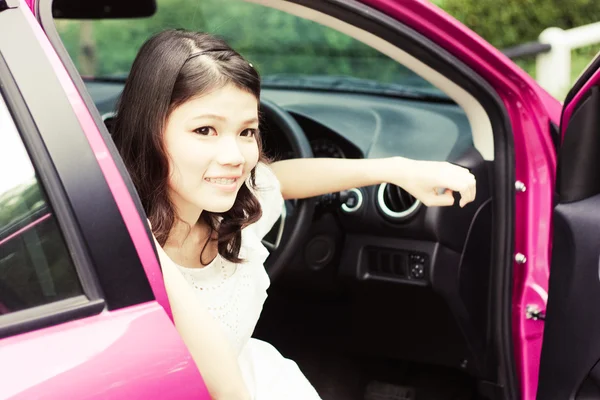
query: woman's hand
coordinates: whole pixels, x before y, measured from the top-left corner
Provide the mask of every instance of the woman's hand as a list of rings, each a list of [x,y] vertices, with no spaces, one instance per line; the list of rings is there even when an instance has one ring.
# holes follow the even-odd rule
[[[464,206],[475,199],[476,193],[476,179],[468,170],[459,166],[445,162],[411,160],[400,157],[389,158],[388,182],[401,187],[427,206],[450,206],[454,204],[453,192],[460,192],[460,208]]]

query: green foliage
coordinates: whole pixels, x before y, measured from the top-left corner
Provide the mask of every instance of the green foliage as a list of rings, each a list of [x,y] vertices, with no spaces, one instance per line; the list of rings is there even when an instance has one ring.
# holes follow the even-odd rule
[[[334,30],[280,11],[240,0],[158,0],[158,11],[152,18],[126,20],[76,21],[58,20],[57,27],[65,45],[82,75],[107,76],[126,76],[141,44],[153,34],[168,28],[183,28],[208,32],[222,36],[237,50],[252,62],[263,75],[285,74],[340,75],[374,80],[386,83],[398,83],[414,87],[431,88],[430,84],[394,61],[356,40]],[[584,0],[431,0],[437,5],[461,21],[499,49],[535,40],[544,29],[551,26],[558,26],[566,29],[600,20],[600,1]],[[573,80],[600,49],[598,45],[574,51],[573,58]],[[90,58],[83,50],[85,44],[84,24],[91,24],[89,43],[93,49],[94,57]],[[516,60],[520,66],[535,78],[535,59]]]
[[[532,41],[536,41],[543,30],[549,27],[556,27],[567,29],[600,21],[600,1],[592,0],[434,0],[439,6],[477,33],[496,47],[501,49]],[[574,82],[587,65],[600,50],[600,44],[572,51],[571,81]],[[535,57],[515,60],[518,65],[534,78],[536,77],[535,64]]]
[[[431,85],[393,60],[355,39],[334,30],[278,10],[238,0],[159,0],[156,14],[152,18],[129,20],[73,21],[57,20],[57,29],[72,59],[83,75],[110,76],[127,74],[141,44],[153,34],[168,28],[181,28],[208,32],[221,36],[255,65],[262,75],[285,74],[338,75],[430,88]],[[86,71],[82,41],[83,24],[92,24],[92,36],[90,42],[95,52],[94,69]]]
[[[589,0],[452,0],[443,0],[442,7],[450,14],[462,22],[498,48],[510,47],[524,42],[537,40],[540,33],[545,29],[553,26],[567,29],[595,22],[600,21],[600,1]]]

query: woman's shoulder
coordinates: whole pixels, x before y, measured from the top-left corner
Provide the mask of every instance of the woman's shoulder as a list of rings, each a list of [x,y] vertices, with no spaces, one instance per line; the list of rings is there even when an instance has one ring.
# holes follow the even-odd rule
[[[258,221],[250,226],[257,234],[261,238],[265,236],[275,223],[281,214],[284,206],[284,200],[282,196],[280,184],[275,174],[267,164],[261,162],[256,166],[255,173],[255,186],[252,190],[260,203],[262,211],[262,216]]]
[[[279,181],[277,177],[269,165],[263,162],[259,162],[256,166],[255,171],[255,191],[258,191],[257,195],[259,195],[263,192],[277,191],[280,195],[280,190],[281,190]]]

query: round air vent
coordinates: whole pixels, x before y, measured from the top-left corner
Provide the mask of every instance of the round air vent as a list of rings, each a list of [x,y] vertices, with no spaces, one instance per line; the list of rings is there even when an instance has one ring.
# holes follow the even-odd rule
[[[379,208],[388,218],[396,220],[403,220],[408,218],[413,215],[417,211],[421,204],[422,203],[400,187],[388,183],[384,183],[379,186],[377,197],[377,204]]]

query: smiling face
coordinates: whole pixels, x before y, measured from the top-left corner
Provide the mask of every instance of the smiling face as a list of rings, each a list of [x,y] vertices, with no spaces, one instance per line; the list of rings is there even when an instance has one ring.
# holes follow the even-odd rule
[[[168,186],[169,196],[179,217],[185,221],[196,221],[202,211],[221,213],[228,211],[234,204],[239,190],[257,164],[259,157],[259,149],[256,136],[258,131],[258,101],[254,95],[230,84],[204,95],[191,99],[177,107],[171,112],[166,122],[163,140],[169,160],[169,175]]]

